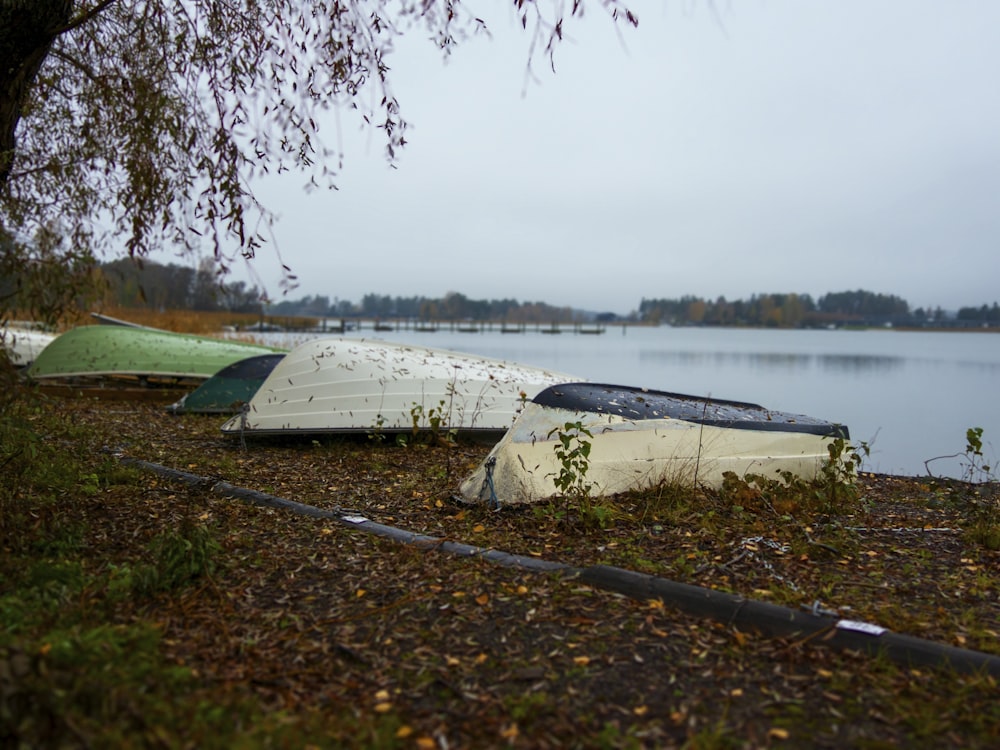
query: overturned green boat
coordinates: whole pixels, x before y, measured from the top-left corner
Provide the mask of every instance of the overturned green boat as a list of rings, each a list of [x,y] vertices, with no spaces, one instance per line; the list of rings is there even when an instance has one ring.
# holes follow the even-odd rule
[[[168,411],[177,414],[230,414],[238,412],[242,406],[251,399],[279,362],[285,357],[285,353],[273,353],[252,356],[227,366],[205,381],[196,389],[168,407]]]
[[[227,366],[253,355],[279,352],[273,348],[248,343],[134,327],[91,325],[72,329],[60,335],[39,354],[26,372],[28,377],[37,381],[96,380],[113,378],[137,380],[150,385],[163,382],[202,381],[209,378]]]

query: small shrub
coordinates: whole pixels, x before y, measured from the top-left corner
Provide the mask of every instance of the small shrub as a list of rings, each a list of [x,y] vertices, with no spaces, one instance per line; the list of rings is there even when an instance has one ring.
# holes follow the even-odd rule
[[[565,423],[562,428],[554,428],[547,437],[557,436],[558,440],[554,448],[555,456],[562,466],[554,481],[556,487],[564,497],[573,497],[578,499],[589,496],[592,487],[586,480],[586,475],[589,468],[590,440],[594,436],[578,421]]]
[[[960,458],[965,460],[960,464],[963,469],[962,480],[971,484],[980,483],[984,484],[996,480],[993,468],[986,460],[983,451],[983,427],[973,427],[966,430],[966,446],[964,452],[931,458],[926,460],[924,464],[930,476],[934,476],[929,464],[942,459]]]
[[[154,564],[134,570],[132,576],[133,585],[138,593],[147,594],[177,589],[203,576],[211,575],[215,568],[215,555],[222,549],[209,529],[186,522],[175,532],[168,532],[157,537],[151,542],[150,549],[154,559]]]
[[[585,524],[604,528],[613,520],[614,512],[611,506],[595,503],[593,499],[593,485],[585,479],[589,469],[592,434],[578,421],[565,423],[562,427],[553,429],[548,436],[556,435],[557,441],[553,449],[561,467],[553,482],[566,503],[565,516],[568,519],[571,504]]]
[[[725,473],[719,496],[733,512],[756,514],[766,511],[782,517],[802,514],[809,516],[816,514],[840,515],[854,511],[859,501],[856,479],[864,455],[868,455],[868,446],[864,443],[854,446],[839,436],[828,444],[829,457],[821,466],[817,476],[812,482],[785,470],[774,477],[752,474],[741,477],[732,472]]]
[[[982,438],[984,430],[980,426],[967,429],[965,455],[966,460],[963,480],[972,483],[986,483],[994,479],[991,465],[987,463],[982,452],[983,446]]]
[[[452,444],[455,440],[455,430],[444,430],[443,426],[447,423],[447,403],[442,399],[437,406],[433,406],[425,409],[422,404],[414,403],[410,411],[412,426],[411,432],[412,438],[408,441],[404,440],[400,445],[415,445],[424,437],[424,442],[432,444]]]
[[[381,413],[377,414],[375,423],[367,435],[368,439],[377,443],[382,443],[385,439],[384,427],[386,420],[384,416]]]
[[[834,513],[843,510],[842,506],[854,503],[858,498],[856,479],[864,459],[871,453],[867,443],[862,441],[856,446],[850,443],[842,437],[837,437],[828,444],[829,459],[822,465],[816,484],[819,499],[825,502],[825,511]]]

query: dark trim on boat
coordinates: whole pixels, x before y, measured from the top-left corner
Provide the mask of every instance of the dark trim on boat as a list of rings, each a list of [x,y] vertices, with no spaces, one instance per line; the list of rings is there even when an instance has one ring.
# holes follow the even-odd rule
[[[635,387],[584,382],[552,385],[536,395],[532,401],[541,406],[580,412],[617,415],[633,420],[677,419],[708,426],[747,430],[794,432],[849,439],[849,431],[847,427],[811,417],[770,410],[758,404],[644,389]]]
[[[283,352],[276,352],[251,356],[228,365],[217,372],[213,377],[243,380],[259,380],[263,381],[287,354]],[[210,377],[205,383],[211,382]]]

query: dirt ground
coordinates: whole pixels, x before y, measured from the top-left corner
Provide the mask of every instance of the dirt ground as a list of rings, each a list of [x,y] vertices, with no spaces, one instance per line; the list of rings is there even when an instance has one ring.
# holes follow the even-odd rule
[[[111,560],[132,558],[141,543],[166,528],[195,524],[210,527],[222,543],[222,565],[209,581],[120,615],[150,617],[161,625],[168,657],[225,690],[246,692],[272,707],[327,716],[331,743],[353,744],[361,727],[379,727],[386,747],[990,747],[1000,735],[1000,691],[991,675],[959,673],[947,666],[914,665],[831,646],[821,636],[771,636],[715,618],[693,616],[667,599],[642,600],[596,587],[559,572],[537,572],[446,552],[440,543],[401,544],[340,522],[254,505],[142,471],[136,481],[109,485],[80,508],[100,520],[100,537],[90,540]],[[607,565],[781,606],[879,625],[895,633],[1000,657],[1000,553],[974,534],[997,501],[995,486],[862,474],[858,501],[842,513],[821,514],[751,495],[738,502],[718,495],[622,497],[608,503],[611,520],[602,529],[554,506],[493,511],[453,501],[457,486],[487,453],[489,444],[400,445],[371,437],[254,441],[245,446],[220,434],[221,417],[167,415],[160,404],[52,399],[52,408],[68,409],[97,436],[91,445],[66,444],[67,450],[92,451],[95,466],[135,458],[327,510],[347,510],[393,528],[580,568]]]

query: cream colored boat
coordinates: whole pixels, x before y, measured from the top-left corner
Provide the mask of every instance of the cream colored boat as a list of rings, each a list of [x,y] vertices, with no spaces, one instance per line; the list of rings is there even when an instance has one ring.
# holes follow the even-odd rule
[[[567,383],[545,389],[526,405],[518,419],[473,474],[461,484],[460,493],[467,500],[487,502],[491,505],[529,503],[560,495],[556,480],[564,466],[557,453],[562,436],[568,437],[570,449],[578,444],[575,434],[590,444],[586,473],[580,477],[593,496],[608,496],[667,483],[720,487],[727,471],[741,477],[756,474],[777,478],[785,471],[808,480],[815,478],[829,457],[828,444],[837,437],[850,437],[846,427],[805,416],[773,411],[755,404],[694,397],[635,388],[587,383]],[[577,422],[590,436],[577,432]]]

